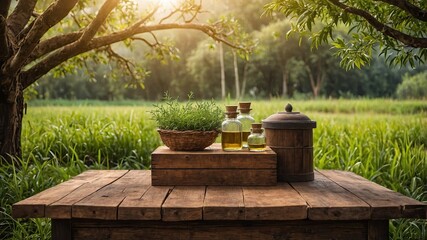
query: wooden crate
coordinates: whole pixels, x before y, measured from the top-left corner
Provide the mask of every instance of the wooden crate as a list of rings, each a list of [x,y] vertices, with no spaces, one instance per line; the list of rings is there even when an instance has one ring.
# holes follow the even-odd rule
[[[277,181],[277,166],[276,153],[269,148],[264,152],[251,152],[245,150],[234,152],[228,152],[222,151],[220,144],[216,143],[202,151],[192,152],[173,151],[164,146],[157,148],[152,154],[152,186],[167,185],[232,185],[247,186],[256,185],[261,186],[276,185]]]

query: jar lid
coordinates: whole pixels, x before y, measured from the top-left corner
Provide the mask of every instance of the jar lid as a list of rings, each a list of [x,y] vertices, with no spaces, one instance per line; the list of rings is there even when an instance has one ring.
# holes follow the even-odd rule
[[[299,112],[292,112],[293,106],[288,103],[285,108],[285,112],[279,112],[270,116],[262,121],[263,127],[271,129],[307,129],[316,128],[316,122],[311,120],[310,118],[303,114]]]

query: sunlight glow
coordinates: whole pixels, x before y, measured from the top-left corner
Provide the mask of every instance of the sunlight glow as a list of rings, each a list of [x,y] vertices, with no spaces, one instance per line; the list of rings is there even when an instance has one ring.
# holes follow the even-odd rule
[[[179,1],[177,0],[157,0],[158,3],[162,6],[168,8],[173,8],[171,7],[176,6]]]
[[[132,0],[135,2],[140,6],[143,6],[147,4],[154,5],[159,5],[162,9],[169,10],[173,9],[178,5],[184,1],[182,0]]]

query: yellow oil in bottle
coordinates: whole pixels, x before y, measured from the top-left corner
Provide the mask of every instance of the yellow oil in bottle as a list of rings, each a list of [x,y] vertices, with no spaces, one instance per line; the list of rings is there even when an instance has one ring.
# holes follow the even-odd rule
[[[252,133],[249,131],[250,132],[243,131],[242,134],[242,147],[246,147],[247,149],[248,145],[247,142],[248,136]]]
[[[264,134],[264,130],[261,123],[252,123],[251,126],[252,126],[251,130],[251,134],[248,137],[248,141],[247,139],[249,151],[257,152],[264,151],[265,151],[266,147],[266,139]]]
[[[248,144],[250,151],[256,151],[254,152],[261,151],[265,151],[266,149],[266,144]]]
[[[225,151],[237,151],[242,149],[242,136],[241,132],[233,131],[227,132],[229,131],[224,131],[221,133],[222,149]]]

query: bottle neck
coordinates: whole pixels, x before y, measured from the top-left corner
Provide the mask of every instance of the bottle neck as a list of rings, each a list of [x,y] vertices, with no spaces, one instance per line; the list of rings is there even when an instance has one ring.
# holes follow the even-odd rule
[[[251,128],[251,132],[255,134],[262,134],[264,131],[264,129],[262,128]]]
[[[237,113],[235,114],[226,114],[226,119],[230,120],[238,118],[237,117]]]

